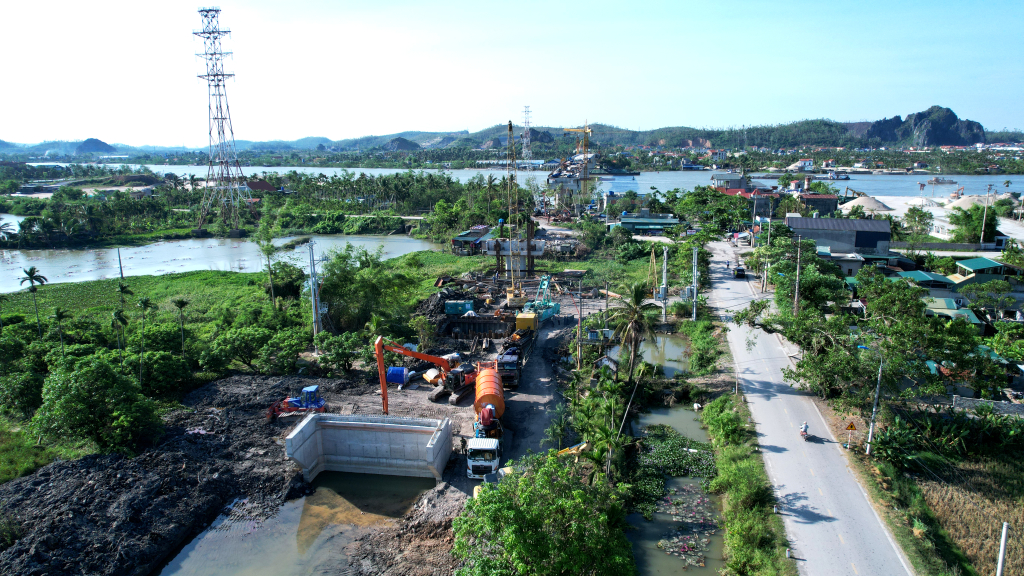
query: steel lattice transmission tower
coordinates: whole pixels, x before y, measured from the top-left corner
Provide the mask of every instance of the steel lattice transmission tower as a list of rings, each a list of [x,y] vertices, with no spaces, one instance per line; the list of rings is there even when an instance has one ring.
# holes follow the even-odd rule
[[[209,98],[209,167],[197,230],[202,230],[214,205],[218,205],[225,224],[230,223],[234,231],[240,228],[240,210],[243,205],[252,211],[251,198],[238,161],[226,91],[226,80],[235,76],[224,71],[224,60],[232,52],[223,52],[221,44],[222,37],[230,35],[230,30],[222,30],[219,25],[220,8],[212,7],[197,10],[202,18],[202,30],[193,33],[204,40],[204,53],[200,54],[206,60],[206,73],[198,76],[207,81]]]
[[[524,130],[522,138],[522,157],[527,169],[532,169],[530,162],[532,158],[530,135],[530,106],[524,106]]]

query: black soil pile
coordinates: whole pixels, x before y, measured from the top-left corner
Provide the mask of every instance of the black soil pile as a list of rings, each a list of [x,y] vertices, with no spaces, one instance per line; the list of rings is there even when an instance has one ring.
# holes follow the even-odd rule
[[[283,501],[309,492],[295,464],[283,459],[283,437],[296,421],[292,419],[267,424],[265,410],[271,402],[296,393],[304,386],[318,383],[326,394],[349,387],[345,381],[295,377],[282,378],[237,376],[214,382],[189,394],[181,403],[188,408],[170,413],[163,418],[167,429],[158,443],[133,459],[109,454],[50,464],[31,475],[0,485],[0,506],[26,530],[24,536],[0,555],[0,574],[39,575],[45,574],[146,575],[166,560],[169,555],[208,526],[235,498],[249,498],[248,512],[256,521],[274,514]]]

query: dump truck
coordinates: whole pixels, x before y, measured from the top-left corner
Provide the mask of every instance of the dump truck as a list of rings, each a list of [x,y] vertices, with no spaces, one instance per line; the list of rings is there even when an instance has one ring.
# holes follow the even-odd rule
[[[482,479],[488,474],[495,473],[500,467],[502,452],[501,441],[503,437],[503,429],[500,419],[505,411],[504,392],[496,362],[479,363],[476,378],[476,395],[474,403],[476,418],[473,425],[474,437],[467,442],[467,477],[475,479]]]
[[[502,341],[497,358],[497,367],[503,387],[518,388],[522,375],[522,371],[532,352],[536,342],[537,333],[534,329],[525,328],[518,330]]]

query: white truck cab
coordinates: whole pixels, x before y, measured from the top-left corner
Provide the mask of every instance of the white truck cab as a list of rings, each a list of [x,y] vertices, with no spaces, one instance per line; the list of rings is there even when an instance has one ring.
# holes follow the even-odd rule
[[[475,479],[483,479],[486,475],[495,473],[500,468],[501,454],[500,440],[495,438],[472,438],[467,441],[467,477]]]

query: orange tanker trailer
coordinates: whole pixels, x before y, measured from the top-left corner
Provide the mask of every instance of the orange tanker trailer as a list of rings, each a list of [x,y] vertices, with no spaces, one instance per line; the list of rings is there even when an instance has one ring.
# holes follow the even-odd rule
[[[486,475],[493,473],[500,468],[501,452],[501,442],[503,431],[500,420],[505,410],[503,387],[495,362],[477,364],[478,370],[476,380],[476,394],[474,404],[476,419],[474,423],[474,437],[467,442],[467,475],[471,478],[482,478]]]

